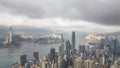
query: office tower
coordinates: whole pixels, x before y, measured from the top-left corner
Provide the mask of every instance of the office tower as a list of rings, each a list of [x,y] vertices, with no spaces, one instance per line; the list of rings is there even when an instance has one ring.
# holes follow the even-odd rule
[[[78,50],[75,49],[71,50],[71,55],[75,55],[77,51]]]
[[[96,62],[95,61],[94,68],[99,68],[99,64],[100,63]]]
[[[89,45],[87,45],[86,47],[85,45],[85,49],[88,53],[89,51]]]
[[[65,43],[66,47],[65,51],[66,49],[66,55],[70,56],[70,52],[71,48],[70,41],[68,39]]]
[[[31,68],[32,62],[30,59],[27,63],[27,68]]]
[[[84,63],[84,68],[89,68],[89,60],[85,60]]]
[[[52,62],[50,67],[53,68],[58,68],[58,63],[56,63]]]
[[[54,64],[53,68],[58,68],[58,63],[54,63],[53,66]]]
[[[113,49],[114,47],[113,51],[113,55],[116,56],[117,56],[116,51],[117,53],[117,40],[113,40],[114,45]]]
[[[50,62],[49,64],[48,59],[46,55],[44,55],[43,58],[42,64],[42,68],[50,68]]]
[[[9,27],[9,36],[8,41],[11,46],[12,43],[12,37],[13,31],[12,27]]]
[[[13,35],[12,38],[12,44],[17,45],[19,45],[21,41],[21,36],[19,35]]]
[[[72,34],[72,49],[75,49],[75,31],[73,31]]]
[[[110,50],[112,54],[112,55],[116,57],[117,56],[119,56],[120,52],[120,51],[119,47],[120,49],[119,43],[117,39],[111,41]]]
[[[48,61],[44,61],[43,63],[42,61],[42,68],[50,68],[50,65]]]
[[[106,62],[105,64],[106,60],[106,59],[104,55],[101,55],[103,56],[99,58],[99,64],[101,68],[106,68]]]
[[[79,47],[79,51],[80,53],[84,53],[85,51],[85,45],[80,45]]]
[[[33,56],[35,60],[38,60],[39,58],[39,54],[36,50],[36,52],[33,52]]]
[[[61,42],[64,42],[63,34],[61,34]]]
[[[64,54],[64,44],[61,44],[59,47],[59,54],[62,55]]]
[[[58,68],[68,68],[69,64],[69,60],[66,54],[65,56],[64,54],[63,58],[60,56],[58,56]]]
[[[50,50],[50,54],[49,58],[50,56],[50,61],[53,62],[55,62],[55,56],[56,58],[55,52],[55,48],[53,46]]]
[[[58,68],[62,68],[62,59],[61,55],[58,55]]]
[[[117,39],[113,40],[114,45],[113,43],[113,56],[120,56],[120,46],[118,45],[120,45],[118,40]]]
[[[90,59],[84,61],[84,68],[93,68],[94,66],[94,61],[92,60],[88,60]]]
[[[94,62],[95,61],[91,60],[89,62],[89,68],[94,68]]]
[[[102,65],[106,65],[105,64],[106,59],[104,55],[103,54],[102,61]]]
[[[105,50],[101,49],[100,51],[100,55],[104,55],[105,54]]]
[[[74,65],[75,63],[74,68],[83,68],[84,64],[82,57],[79,57],[75,59],[75,62]]]
[[[68,56],[68,59],[69,67],[73,67],[74,61],[72,54],[69,58]]]
[[[69,62],[67,54],[66,56],[65,54],[62,61],[62,65],[63,67],[61,68],[68,68],[69,66]]]
[[[27,61],[27,55],[24,53],[20,55],[20,61],[22,66],[25,66],[25,64]]]
[[[66,55],[64,55],[63,59],[59,54],[58,59],[58,65],[57,63],[58,67],[59,68],[72,68],[73,66],[73,61],[72,57],[73,56],[69,57]]]
[[[99,58],[100,54],[98,49],[96,49],[95,55],[97,59]]]

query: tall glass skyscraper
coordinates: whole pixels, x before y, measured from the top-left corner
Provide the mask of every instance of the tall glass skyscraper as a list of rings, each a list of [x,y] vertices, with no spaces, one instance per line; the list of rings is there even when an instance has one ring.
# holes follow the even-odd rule
[[[50,54],[49,58],[50,56],[50,61],[53,62],[55,62],[55,48],[53,46],[50,50]]]
[[[75,31],[73,31],[72,34],[72,49],[75,49]]]
[[[65,43],[66,47],[65,51],[66,49],[66,55],[70,56],[70,52],[71,48],[70,41],[68,39]]]
[[[9,27],[9,39],[8,37],[9,41],[10,46],[11,45],[12,39],[12,34],[13,30],[12,27]]]

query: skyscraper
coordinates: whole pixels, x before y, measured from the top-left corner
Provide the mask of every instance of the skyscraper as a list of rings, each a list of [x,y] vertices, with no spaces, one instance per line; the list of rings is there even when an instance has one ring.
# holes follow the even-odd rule
[[[27,55],[24,53],[20,55],[20,60],[22,67],[24,67],[26,62],[27,62]]]
[[[114,41],[113,39],[110,47],[110,50],[113,56],[117,56],[117,51],[119,50],[118,47],[119,49],[118,44],[118,40],[116,38]]]
[[[79,45],[79,51],[80,53],[84,53],[85,51],[85,45]]]
[[[70,52],[71,48],[70,41],[68,39],[65,44],[66,45],[66,49],[64,50],[66,50],[66,54],[69,56],[70,56]]]
[[[75,61],[74,65],[75,63],[74,68],[83,68],[84,64],[84,62],[82,58],[83,57],[79,57],[75,59]]]
[[[116,39],[114,40],[113,41],[114,44],[113,49],[113,54],[114,56],[118,56],[117,52],[118,54],[119,52],[119,48],[118,50],[119,46],[118,48],[119,44],[119,43],[117,39]]]
[[[8,41],[11,46],[12,40],[12,34],[13,30],[12,27],[9,27],[9,36]]]
[[[36,61],[37,60],[39,59],[39,54],[36,50],[36,52],[33,52],[33,55]]]
[[[51,62],[55,62],[55,56],[56,58],[55,52],[55,48],[53,46],[50,50],[50,60]]]
[[[64,54],[64,44],[61,44],[59,47],[59,54],[62,55]]]
[[[84,61],[84,68],[94,68],[94,61],[92,60],[88,60],[90,59]]]
[[[50,63],[47,61],[48,59],[46,55],[44,55],[43,58],[42,64],[42,68],[50,68]]]
[[[75,31],[73,31],[72,34],[72,49],[75,49]]]

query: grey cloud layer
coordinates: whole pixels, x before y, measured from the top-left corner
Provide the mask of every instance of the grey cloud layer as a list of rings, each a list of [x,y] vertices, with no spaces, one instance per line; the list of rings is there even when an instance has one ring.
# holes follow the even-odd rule
[[[47,17],[48,18],[55,17],[59,17],[67,19],[80,20],[92,21],[93,22],[105,25],[120,25],[120,6],[119,8],[120,4],[119,5],[120,1],[120,0],[0,0],[0,7],[3,7],[1,8],[0,9],[0,11],[10,12],[10,13],[23,15],[33,18],[43,18]]]

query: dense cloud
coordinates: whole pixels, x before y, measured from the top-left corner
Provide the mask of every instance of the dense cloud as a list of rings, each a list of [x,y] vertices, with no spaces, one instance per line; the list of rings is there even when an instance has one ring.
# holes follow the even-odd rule
[[[38,18],[53,18],[60,17],[64,19],[77,20],[83,20],[92,22],[105,25],[120,25],[120,7],[119,9],[120,3],[119,5],[120,1],[120,0],[0,0],[0,12],[7,12],[11,13],[15,15],[23,15],[28,17],[37,19]]]

